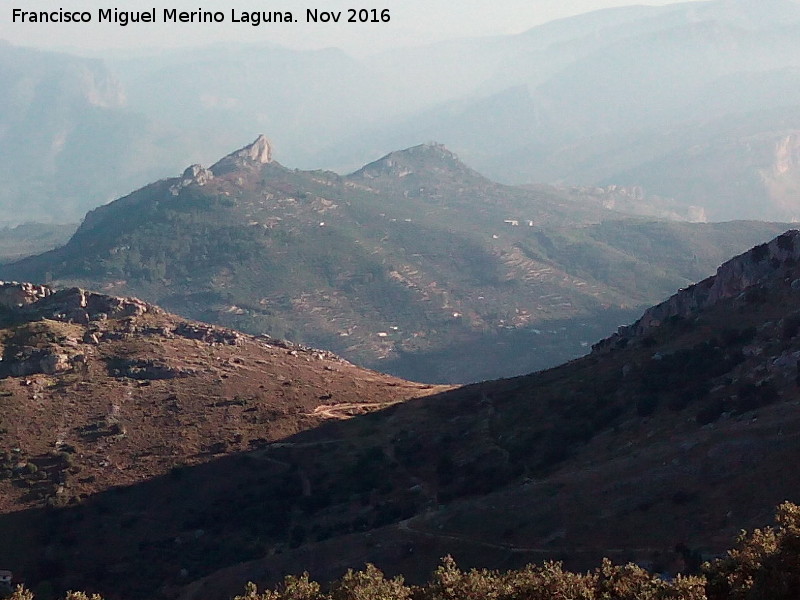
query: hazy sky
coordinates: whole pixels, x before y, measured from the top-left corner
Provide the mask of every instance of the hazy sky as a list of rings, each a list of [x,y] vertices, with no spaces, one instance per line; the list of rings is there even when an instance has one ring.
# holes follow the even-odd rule
[[[547,21],[603,8],[633,4],[661,5],[675,3],[670,0],[629,1],[621,0],[415,0],[256,0],[119,0],[115,3],[101,0],[0,0],[0,38],[19,45],[47,48],[78,49],[94,51],[111,48],[171,47],[202,44],[217,41],[270,42],[290,47],[307,49],[334,46],[359,54],[392,46],[417,44],[458,37],[520,32]],[[226,23],[208,24],[130,24],[124,27],[111,23],[97,24],[97,9],[111,7],[130,12],[155,8],[159,22],[165,9],[223,11]],[[390,23],[353,24],[344,22],[312,25],[305,22],[307,9],[344,11],[342,21],[347,19],[347,8],[389,9]],[[44,10],[91,11],[93,24],[23,24],[11,22],[13,8],[24,10]],[[257,27],[244,23],[231,23],[231,8],[240,11],[291,11],[300,22],[289,24],[268,24]]]

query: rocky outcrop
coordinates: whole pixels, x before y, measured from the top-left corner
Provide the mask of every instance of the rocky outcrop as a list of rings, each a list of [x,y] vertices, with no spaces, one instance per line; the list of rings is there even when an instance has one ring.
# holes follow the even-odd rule
[[[214,178],[213,172],[205,168],[198,164],[194,164],[187,168],[182,175],[183,181],[183,185],[188,185],[193,183],[201,186],[206,184]]]
[[[772,167],[772,174],[777,177],[782,176],[791,171],[797,169],[800,164],[800,132],[794,131],[778,139],[775,146],[774,159]]]
[[[230,154],[219,161],[210,168],[215,176],[219,176],[224,174],[243,169],[261,166],[272,162],[272,147],[268,139],[263,135],[259,135],[257,139],[252,143]]]
[[[132,297],[124,298],[100,294],[83,290],[79,288],[70,288],[52,293],[41,301],[29,307],[38,312],[43,317],[59,321],[86,324],[92,321],[140,316],[149,312],[159,312],[157,308],[141,300]]]
[[[191,185],[203,186],[214,179],[214,173],[210,170],[205,168],[198,164],[194,164],[186,168],[179,182],[170,187],[170,192],[173,196],[177,196],[181,190]]]
[[[243,336],[237,332],[207,325],[196,323],[182,323],[173,330],[174,334],[185,338],[199,340],[211,344],[235,345],[240,342]]]
[[[156,361],[137,359],[116,359],[109,362],[109,372],[112,376],[119,377],[125,377],[138,380],[151,380],[172,379],[189,376],[195,374],[195,370],[172,366],[160,361]]]
[[[51,375],[72,369],[73,365],[69,355],[49,349],[43,349],[23,348],[12,355],[3,358],[10,375],[15,376],[26,376],[40,373]]]
[[[631,325],[620,327],[616,333],[593,346],[593,352],[605,352],[634,338],[645,335],[651,330],[658,327],[668,319],[676,317],[688,318],[724,299],[736,297],[755,287],[784,281],[785,277],[794,274],[800,259],[800,230],[790,230],[767,243],[759,245],[721,265],[715,275],[680,291],[664,302],[648,309],[639,320]],[[800,279],[794,279],[791,283],[793,289],[800,288]]]
[[[139,316],[149,312],[161,312],[158,308],[134,297],[123,298],[105,295],[74,288],[55,290],[47,286],[23,282],[0,282],[0,309],[17,312],[20,316],[46,318],[58,321],[85,324],[91,321],[109,318],[119,318]]]
[[[46,286],[29,283],[5,282],[0,282],[0,307],[8,309],[20,308],[34,303],[52,294],[53,290]]]
[[[99,344],[100,335],[91,329],[106,320],[140,316],[146,313],[161,313],[160,309],[135,298],[121,298],[90,292],[77,288],[54,290],[48,286],[14,282],[0,282],[0,317],[11,317],[12,322],[35,322],[42,319],[66,323],[88,326],[84,335],[75,339],[61,338],[57,335],[45,335],[34,332],[19,333],[4,343],[0,365],[0,376],[26,376],[36,374],[52,375],[70,370],[82,361],[79,338],[83,343]]]

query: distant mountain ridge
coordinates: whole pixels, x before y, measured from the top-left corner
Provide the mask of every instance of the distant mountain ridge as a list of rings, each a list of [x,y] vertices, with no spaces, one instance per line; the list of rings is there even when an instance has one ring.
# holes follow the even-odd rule
[[[299,52],[272,46],[218,45],[126,59],[91,60],[3,45],[0,52],[7,64],[0,69],[0,103],[12,121],[2,139],[7,169],[0,173],[9,184],[6,205],[14,198],[26,198],[27,219],[56,218],[70,221],[124,191],[190,163],[206,162],[249,137],[254,128],[267,131],[287,162],[305,169],[321,167],[346,173],[392,150],[436,139],[494,180],[512,183],[639,187],[650,197],[660,197],[682,218],[703,213],[712,221],[762,218],[787,221],[799,219],[800,166],[792,157],[800,102],[799,17],[796,2],[773,0],[765,11],[761,2],[716,0],[657,6],[633,6],[598,11],[538,26],[519,35],[469,39],[391,51],[359,60],[335,49]],[[14,223],[23,218],[8,207],[0,218]],[[117,172],[118,188],[103,174]]]
[[[452,70],[459,94],[418,114],[360,136],[360,140],[379,138],[399,147],[419,138],[441,140],[490,177],[502,181],[642,186],[648,193],[676,199],[683,207],[703,207],[709,219],[759,218],[768,206],[767,218],[789,220],[799,215],[792,190],[796,190],[796,167],[776,184],[770,174],[775,149],[796,130],[792,116],[800,105],[796,86],[798,9],[794,2],[777,0],[765,14],[758,2],[706,2],[603,10],[539,26],[517,36],[481,41],[461,41],[414,50],[408,53],[430,67],[419,75],[421,81],[446,80]],[[400,71],[407,57],[401,51],[379,59]]]
[[[635,316],[636,307],[662,299],[672,289],[704,276],[726,256],[787,229],[781,224],[737,223],[705,226],[682,223],[645,223],[640,214],[661,214],[663,206],[638,190],[623,188],[512,187],[496,183],[475,172],[444,146],[429,143],[390,153],[345,177],[330,172],[291,170],[276,162],[270,142],[263,137],[215,162],[210,168],[192,165],[179,177],[158,181],[87,214],[79,229],[64,247],[1,267],[2,278],[76,285],[142,297],[189,317],[327,348],[357,363],[414,379],[432,382],[462,382],[527,372],[581,355],[591,343]],[[498,349],[495,360],[484,362],[486,346]]]

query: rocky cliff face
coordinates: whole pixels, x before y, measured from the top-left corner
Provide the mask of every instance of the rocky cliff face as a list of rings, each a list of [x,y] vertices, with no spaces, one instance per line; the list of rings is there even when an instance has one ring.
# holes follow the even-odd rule
[[[220,160],[211,167],[213,174],[219,176],[230,172],[248,168],[257,167],[272,162],[272,147],[268,139],[263,135],[259,135],[254,142],[228,155]]]
[[[721,300],[738,296],[758,286],[768,286],[790,277],[792,289],[800,289],[800,272],[796,271],[800,256],[800,230],[790,230],[768,242],[755,247],[721,265],[715,275],[680,291],[665,301],[648,309],[639,320],[631,325],[620,327],[618,332],[593,346],[594,353],[607,351],[636,337],[643,336],[669,319],[675,317],[689,318],[699,311],[710,307]]]

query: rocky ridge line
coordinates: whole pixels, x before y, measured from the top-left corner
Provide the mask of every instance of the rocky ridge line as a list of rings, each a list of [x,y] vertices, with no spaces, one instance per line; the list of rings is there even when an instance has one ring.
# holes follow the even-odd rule
[[[133,297],[121,298],[88,291],[75,287],[56,291],[48,286],[24,282],[8,282],[0,281],[0,307],[25,316],[46,318],[67,323],[87,324],[91,321],[102,320],[109,318],[135,317],[147,313],[164,313],[160,308]]]
[[[48,286],[24,282],[0,282],[0,317],[18,324],[44,320],[79,326],[81,333],[66,343],[33,344],[25,339],[5,340],[0,361],[0,378],[7,376],[26,376],[39,373],[52,374],[71,370],[85,361],[85,353],[80,347],[95,346],[104,341],[125,339],[137,334],[156,334],[166,337],[180,337],[196,340],[211,345],[240,345],[247,336],[239,332],[213,325],[173,318],[161,308],[134,297],[117,297],[84,290],[77,287],[55,290]],[[117,366],[118,375],[139,379],[157,379],[178,377],[191,374],[191,370],[168,367],[163,364],[144,364],[136,360]],[[254,338],[266,348],[276,347],[283,349],[293,356],[303,355],[310,359],[335,361],[342,363],[347,362],[333,353],[278,339],[263,334]],[[166,317],[156,325],[141,322],[139,316],[152,315]],[[106,325],[115,320],[119,323],[112,328]]]
[[[687,318],[725,299],[739,296],[755,286],[766,285],[776,279],[776,275],[790,270],[800,262],[800,230],[790,230],[768,242],[757,246],[721,265],[715,275],[679,291],[665,301],[646,310],[641,318],[630,325],[622,326],[611,336],[592,346],[593,353],[607,352],[651,331],[672,317]],[[791,280],[792,289],[800,290],[800,278]]]

